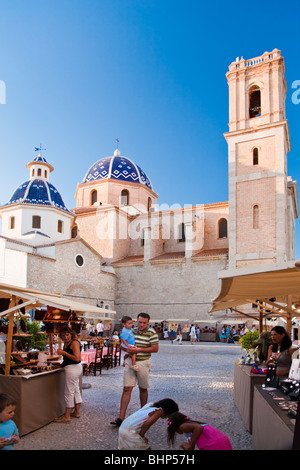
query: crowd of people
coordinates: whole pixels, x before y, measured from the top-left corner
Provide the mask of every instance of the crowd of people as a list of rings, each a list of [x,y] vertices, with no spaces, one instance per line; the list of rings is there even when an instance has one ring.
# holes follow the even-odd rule
[[[244,324],[242,325],[232,325],[234,326],[228,325],[224,325],[221,330],[220,335],[220,341],[223,342],[229,343],[233,343],[236,341],[238,341],[239,337],[245,335],[247,330]]]
[[[150,450],[151,446],[146,436],[147,431],[160,418],[167,420],[166,432],[168,446],[173,448],[176,434],[184,434],[187,440],[179,446],[185,450],[231,450],[232,446],[228,437],[217,429],[207,424],[191,418],[180,412],[178,404],[172,398],[167,398],[154,402],[149,400],[151,354],[159,352],[159,340],[157,332],[149,326],[150,316],[146,313],[140,313],[137,318],[137,328],[132,328],[133,324],[132,319],[127,316],[122,319],[123,329],[120,336],[122,349],[126,352],[123,379],[123,388],[120,401],[119,415],[109,423],[119,429],[118,450]],[[65,344],[59,352],[63,357],[62,367],[65,371],[65,412],[63,416],[56,419],[56,423],[69,423],[72,415],[80,419],[80,407],[82,400],[79,382],[82,371],[80,356],[81,345],[74,332],[69,328],[63,328],[60,334]],[[19,440],[19,433],[13,419],[17,404],[15,399],[6,394],[0,393],[0,450],[12,450]],[[272,344],[269,349],[268,362],[276,360],[279,364],[282,357],[282,363],[278,370],[278,375],[283,376],[287,374],[291,365],[293,349],[291,341],[286,331],[281,327],[274,327],[271,331]],[[127,409],[130,402],[132,391],[136,384],[139,388],[140,408],[130,415],[126,416]],[[224,335],[229,330],[233,334],[230,327],[224,325]],[[177,336],[181,334],[180,324],[178,325]],[[243,335],[243,325],[239,333]],[[192,329],[192,335],[197,334]]]
[[[185,325],[184,328],[180,323],[176,329],[171,329],[165,328],[163,338],[166,340],[171,340],[173,343],[179,341],[179,344],[183,344],[183,336],[182,335],[184,331],[188,333],[188,338],[191,344],[201,341],[201,335],[207,333],[212,333],[216,335],[216,340],[220,339],[221,342],[234,342],[238,341],[239,337],[244,335],[248,331],[244,324],[238,325],[224,325],[219,331],[217,327],[209,326],[205,325],[204,327],[200,327],[197,323],[189,326]],[[202,336],[203,340],[206,338]]]

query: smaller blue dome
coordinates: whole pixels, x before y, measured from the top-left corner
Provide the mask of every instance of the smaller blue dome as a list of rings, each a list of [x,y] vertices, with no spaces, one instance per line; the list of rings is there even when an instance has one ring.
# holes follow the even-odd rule
[[[49,206],[53,206],[63,210],[67,212],[70,212],[65,205],[63,200],[59,192],[52,184],[47,181],[40,179],[32,179],[21,184],[16,190],[9,201],[6,205],[17,204],[29,204]]]
[[[44,163],[48,164],[47,160],[42,156],[44,155],[40,154],[34,158],[33,161],[33,162],[38,163]]]
[[[100,160],[93,164],[87,172],[83,180],[83,183],[87,183],[93,181],[105,179],[112,179],[141,184],[153,190],[150,180],[142,169],[134,163],[131,160],[120,155],[120,151],[116,150],[113,156],[107,157]]]

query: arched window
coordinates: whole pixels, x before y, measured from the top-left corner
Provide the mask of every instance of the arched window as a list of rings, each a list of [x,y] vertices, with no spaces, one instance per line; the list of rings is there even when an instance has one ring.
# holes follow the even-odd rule
[[[39,167],[37,174],[37,176],[41,176],[42,173],[40,168]]]
[[[261,115],[261,91],[259,87],[258,86],[254,86],[250,89],[249,94],[249,117],[252,118],[256,117],[260,115]]]
[[[74,225],[74,227],[72,229],[71,234],[71,238],[76,238],[78,233],[78,229],[76,225]]]
[[[95,190],[94,189],[91,193],[91,205],[94,205],[97,201],[97,191]]]
[[[181,242],[185,242],[186,239],[185,234],[185,225],[186,224],[183,223],[179,224],[178,231],[178,241]]]
[[[32,216],[32,228],[39,229],[41,228],[41,217],[39,216]]]
[[[47,178],[47,170],[45,170],[44,173],[44,177]]]
[[[254,148],[253,151],[253,165],[258,165],[258,148]]]
[[[148,212],[149,212],[151,208],[152,202],[151,198],[149,196],[148,201],[148,207],[147,208]]]
[[[32,171],[32,177],[34,177],[35,172],[33,168]]]
[[[253,229],[258,229],[259,227],[259,209],[258,205],[254,205],[253,208]]]
[[[124,188],[121,192],[121,205],[128,205],[129,203],[129,191],[125,189]]]
[[[218,222],[218,238],[227,238],[227,219],[223,218],[221,218]]]

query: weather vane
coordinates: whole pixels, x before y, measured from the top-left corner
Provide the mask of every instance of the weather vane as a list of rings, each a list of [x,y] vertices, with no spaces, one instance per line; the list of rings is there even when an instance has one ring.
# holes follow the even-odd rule
[[[119,139],[118,138],[116,139],[117,145],[117,150],[119,147]]]
[[[44,148],[42,148],[42,144],[41,143],[39,147],[35,147],[35,151],[37,151],[41,152],[43,150],[47,150]]]

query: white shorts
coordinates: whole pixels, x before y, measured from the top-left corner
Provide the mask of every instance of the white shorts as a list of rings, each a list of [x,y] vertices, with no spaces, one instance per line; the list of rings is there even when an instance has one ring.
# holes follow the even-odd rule
[[[140,361],[136,361],[136,364],[139,370],[137,371],[132,368],[132,361],[130,357],[125,359],[125,367],[123,379],[123,383],[124,387],[134,387],[137,383],[140,388],[147,389],[150,387],[149,381],[149,377],[151,368],[151,363],[150,359]]]

